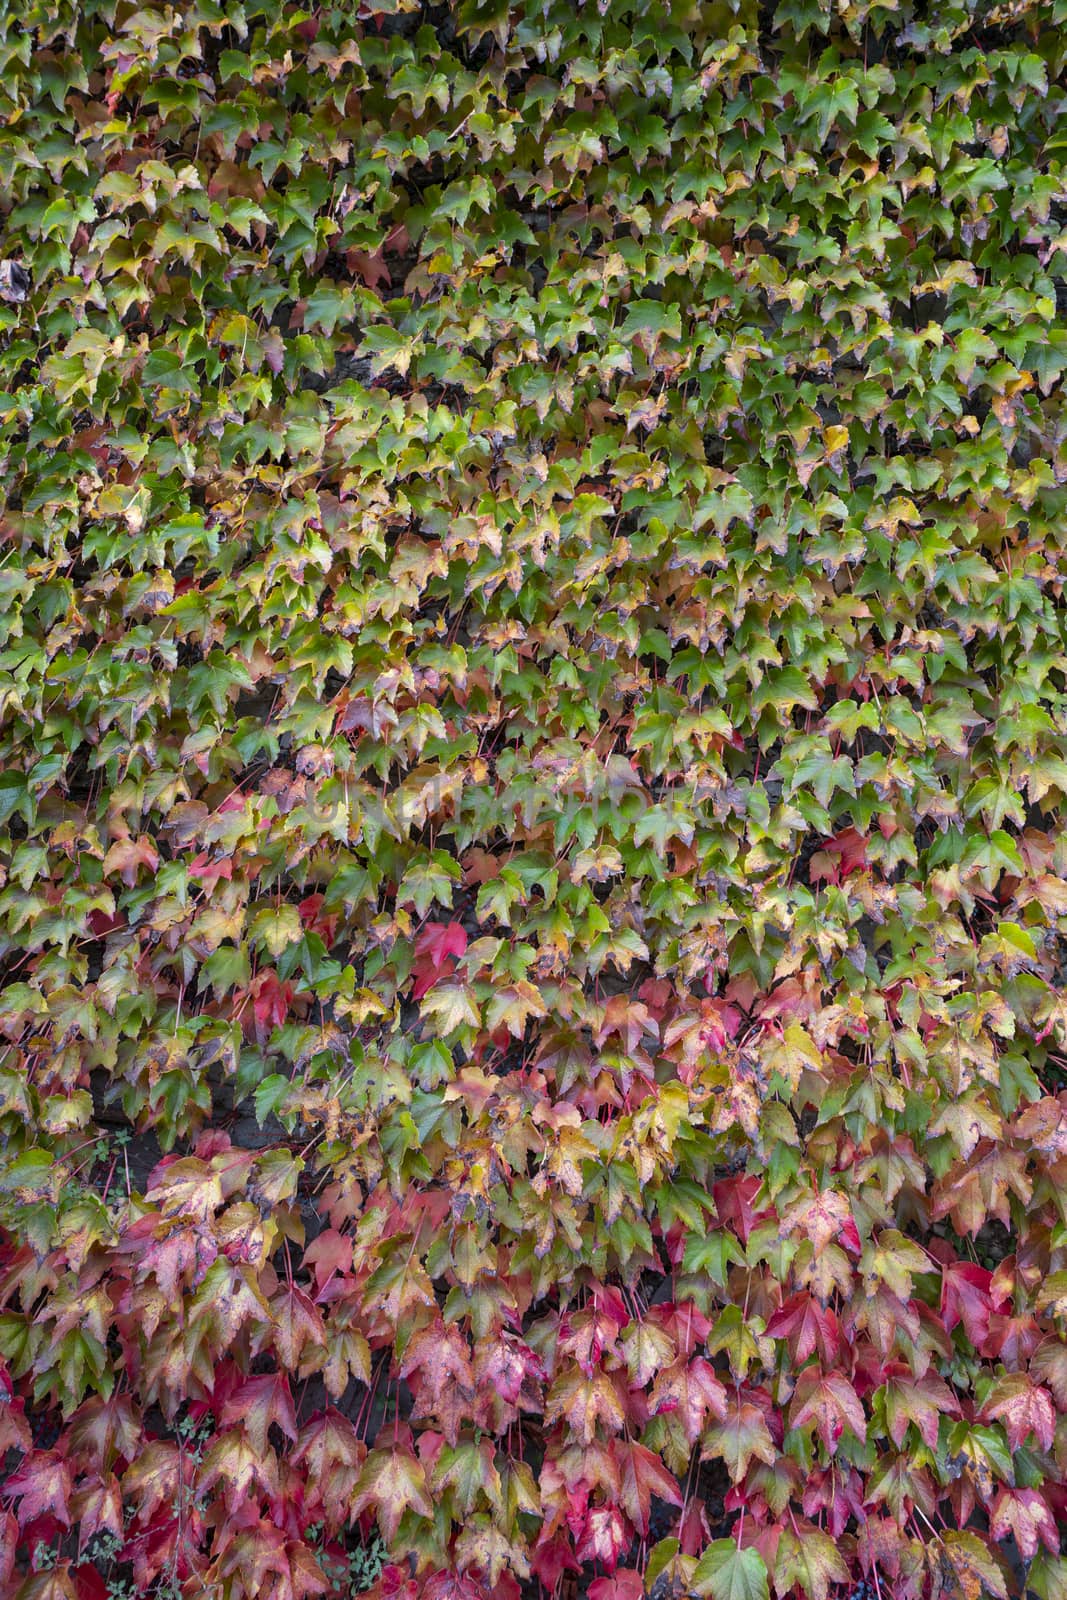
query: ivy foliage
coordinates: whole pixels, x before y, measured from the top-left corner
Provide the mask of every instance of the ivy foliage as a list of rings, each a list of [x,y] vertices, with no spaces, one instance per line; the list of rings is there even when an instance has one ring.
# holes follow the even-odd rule
[[[0,1586],[23,1600],[289,1600],[369,1592],[379,1600],[518,1600],[519,1595],[935,1600],[1067,1596],[1067,773],[1067,2],[1034,0],[464,0],[434,8],[409,0],[26,0],[0,44],[0,1296]]]

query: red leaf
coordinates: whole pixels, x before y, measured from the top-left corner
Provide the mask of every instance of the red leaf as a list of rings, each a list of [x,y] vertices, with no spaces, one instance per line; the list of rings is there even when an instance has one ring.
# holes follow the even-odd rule
[[[109,1589],[96,1565],[83,1563],[71,1569],[71,1575],[78,1600],[108,1600],[113,1591]]]
[[[721,1224],[734,1227],[742,1243],[746,1245],[754,1226],[769,1213],[767,1209],[757,1212],[752,1204],[762,1184],[758,1177],[735,1176],[715,1182],[712,1191]]]
[[[289,1284],[286,1289],[270,1303],[275,1319],[274,1342],[281,1362],[288,1371],[298,1371],[303,1361],[309,1360],[313,1369],[320,1350],[325,1349],[326,1335],[322,1315],[309,1296],[293,1284]],[[311,1346],[310,1357],[304,1357],[304,1350]]]
[[[619,1568],[613,1576],[598,1578],[589,1584],[587,1592],[589,1600],[641,1600],[645,1592],[644,1580],[636,1570],[628,1568]]]
[[[316,1291],[320,1298],[325,1285],[337,1274],[346,1275],[351,1273],[353,1266],[353,1247],[351,1238],[331,1228],[322,1231],[305,1250],[303,1258],[305,1265],[314,1268]]]
[[[589,1509],[577,1547],[577,1554],[580,1561],[599,1561],[611,1572],[615,1570],[619,1559],[633,1541],[633,1529],[617,1506],[599,1506]]]
[[[413,1417],[437,1419],[448,1443],[457,1443],[460,1423],[470,1415],[475,1392],[467,1341],[456,1326],[438,1321],[415,1334],[409,1343],[399,1370],[400,1376],[407,1379],[415,1397]]]
[[[797,1367],[802,1367],[817,1349],[824,1368],[832,1368],[838,1360],[840,1349],[840,1330],[836,1316],[831,1308],[825,1307],[807,1291],[803,1291],[790,1298],[768,1321],[766,1335],[775,1339],[784,1338],[788,1341],[790,1353]]]
[[[309,1503],[321,1503],[330,1527],[340,1529],[345,1524],[360,1471],[367,1455],[366,1445],[358,1437],[352,1423],[332,1407],[313,1417],[301,1428],[296,1447],[289,1458],[293,1465],[303,1465],[307,1470]]]
[[[711,1532],[704,1506],[699,1499],[693,1498],[686,1503],[678,1525],[677,1534],[682,1555],[695,1556],[699,1555],[711,1538]]]
[[[300,901],[297,908],[302,923],[305,928],[320,935],[328,949],[335,941],[336,933],[340,918],[338,913],[324,913],[325,896],[321,893],[316,893],[306,897]]]
[[[275,1372],[270,1374],[248,1378],[226,1402],[222,1409],[220,1421],[222,1428],[231,1428],[239,1422],[243,1424],[255,1449],[261,1453],[266,1451],[270,1425],[275,1424],[291,1442],[297,1437],[295,1409],[287,1378],[283,1373]]]
[[[453,920],[446,924],[438,923],[426,923],[415,940],[415,952],[417,956],[427,955],[434,967],[440,970],[450,956],[458,959],[466,952],[468,937],[462,925]]]
[[[682,1498],[677,1481],[668,1470],[659,1456],[641,1444],[630,1440],[614,1439],[611,1448],[613,1458],[619,1469],[619,1502],[642,1538],[648,1536],[651,1500],[655,1497],[675,1506],[682,1506]]]
[[[992,1300],[989,1289],[992,1278],[991,1272],[977,1264],[961,1261],[954,1261],[942,1267],[941,1312],[946,1330],[950,1332],[962,1321],[967,1338],[976,1350],[982,1351],[988,1334]]]
[[[866,839],[853,828],[847,828],[824,842],[809,866],[809,875],[814,883],[823,879],[838,883],[852,873],[867,867]],[[820,856],[829,859],[820,861]]]
[[[16,1552],[19,1541],[19,1529],[17,1520],[11,1511],[0,1510],[0,1586],[5,1586],[9,1584],[13,1575]]]
[[[726,1416],[727,1404],[726,1391],[707,1361],[698,1357],[687,1363],[681,1360],[662,1370],[656,1377],[650,1396],[650,1408],[653,1415],[668,1412],[678,1414],[687,1441],[692,1445],[699,1439],[708,1416],[721,1420]]]
[[[68,1463],[54,1450],[34,1450],[9,1478],[5,1486],[5,1493],[18,1499],[18,1520],[22,1527],[39,1517],[50,1513],[65,1529],[71,1526],[69,1502],[72,1491],[72,1478]]]
[[[1013,1373],[997,1379],[979,1414],[981,1420],[1001,1420],[1004,1424],[1010,1449],[1015,1452],[1033,1434],[1042,1450],[1051,1449],[1055,1433],[1056,1416],[1050,1395],[1044,1387],[1035,1384],[1027,1374]]]
[[[280,981],[275,971],[268,969],[259,973],[252,983],[253,1007],[256,1022],[264,1037],[274,1026],[282,1026],[288,1017],[294,991],[291,983]]]
[[[863,1443],[866,1438],[866,1425],[863,1407],[855,1390],[845,1377],[838,1373],[823,1374],[818,1368],[807,1368],[800,1374],[790,1409],[790,1427],[802,1427],[806,1422],[814,1420],[817,1432],[831,1454],[835,1452],[846,1427]]]
[[[461,924],[453,921],[448,923],[428,923],[421,930],[415,941],[414,983],[412,992],[413,998],[419,999],[432,988],[440,976],[453,970],[455,961],[465,953],[468,941],[467,935]]]
[[[996,1539],[1003,1540],[1013,1535],[1024,1559],[1028,1561],[1033,1558],[1041,1542],[1052,1555],[1059,1555],[1059,1535],[1055,1521],[1045,1500],[1036,1489],[1002,1489],[999,1493],[990,1511],[990,1530]]]
[[[537,1544],[531,1556],[531,1567],[534,1573],[550,1591],[554,1591],[565,1572],[580,1572],[580,1565],[575,1559],[572,1545],[563,1533],[557,1532]]]
[[[187,877],[195,879],[210,889],[220,880],[228,881],[232,880],[233,868],[233,861],[231,857],[223,857],[213,861],[206,853],[202,852],[196,856],[187,868]]]
[[[489,1591],[471,1573],[446,1570],[430,1575],[421,1591],[420,1600],[489,1600]],[[501,1580],[506,1574],[501,1574],[493,1588],[493,1600],[504,1593]]]

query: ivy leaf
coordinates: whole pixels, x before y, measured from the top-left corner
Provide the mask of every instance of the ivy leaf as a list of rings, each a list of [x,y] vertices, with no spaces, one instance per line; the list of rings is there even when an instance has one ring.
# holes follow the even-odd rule
[[[198,1481],[203,1492],[209,1491],[216,1483],[220,1484],[226,1508],[232,1515],[241,1503],[258,1495],[269,1497],[280,1493],[277,1456],[271,1447],[259,1451],[244,1429],[238,1428],[220,1435],[205,1453]]]
[[[290,1459],[296,1467],[305,1466],[328,1522],[334,1528],[341,1528],[348,1520],[361,1468],[367,1457],[366,1447],[349,1420],[331,1407],[309,1419],[300,1429]]]
[[[354,1519],[369,1509],[376,1515],[385,1538],[391,1544],[395,1539],[401,1518],[409,1508],[423,1518],[432,1519],[434,1514],[424,1469],[419,1461],[408,1449],[374,1449],[367,1457],[359,1476],[351,1506],[351,1515]]]
[[[727,1415],[727,1393],[707,1362],[699,1357],[687,1363],[683,1358],[659,1372],[653,1384],[650,1399],[652,1414],[676,1413],[689,1443],[694,1445],[700,1437],[708,1416],[721,1422]]]
[[[696,1566],[690,1581],[693,1593],[716,1600],[768,1600],[769,1593],[767,1568],[761,1555],[753,1548],[739,1549],[734,1539],[721,1539],[709,1544]]]
[[[800,1533],[784,1528],[779,1542],[774,1568],[775,1593],[783,1596],[795,1584],[811,1600],[827,1600],[832,1584],[847,1582],[848,1570],[836,1544],[828,1535],[813,1527],[807,1527]]]
[[[1000,1491],[990,1513],[990,1531],[997,1540],[1013,1537],[1025,1561],[1031,1561],[1041,1544],[1054,1555],[1059,1554],[1059,1536],[1057,1527],[1047,1502],[1037,1490],[1004,1488]]]
[[[903,1443],[909,1422],[914,1423],[923,1439],[931,1450],[937,1450],[941,1414],[959,1415],[959,1403],[947,1385],[932,1372],[916,1379],[907,1373],[892,1378],[886,1387],[886,1415],[890,1436],[899,1448]]]
[[[656,1497],[672,1505],[681,1506],[682,1500],[677,1481],[667,1470],[659,1456],[639,1443],[615,1439],[611,1452],[619,1468],[619,1503],[641,1537],[647,1538],[652,1496]]]
[[[702,1458],[722,1458],[734,1483],[740,1483],[745,1477],[754,1458],[773,1468],[780,1454],[774,1444],[764,1414],[759,1406],[736,1395],[727,1395],[725,1418],[707,1428],[703,1435]]]
[[[435,1463],[431,1477],[431,1486],[435,1493],[451,1489],[457,1511],[464,1517],[469,1516],[483,1495],[497,1511],[502,1507],[502,1482],[495,1463],[493,1445],[489,1439],[477,1441],[465,1440],[442,1450]]]
[[[18,1500],[17,1515],[22,1527],[42,1516],[49,1515],[65,1528],[71,1527],[70,1502],[73,1486],[69,1464],[54,1450],[34,1449],[7,1480],[6,1492]]]
[[[467,1520],[456,1542],[456,1554],[458,1563],[463,1570],[472,1569],[479,1572],[488,1586],[495,1587],[505,1571],[513,1571],[517,1576],[528,1578],[530,1571],[523,1545],[514,1539],[509,1539],[486,1514],[478,1514]]]
[[[222,1408],[220,1426],[231,1429],[237,1422],[242,1424],[255,1450],[262,1455],[266,1453],[269,1428],[275,1424],[291,1442],[297,1439],[295,1408],[287,1379],[281,1372],[248,1379],[231,1395]]]
[[[1051,1449],[1055,1430],[1055,1412],[1050,1395],[1044,1387],[1034,1383],[1026,1373],[1010,1373],[996,1380],[979,1414],[981,1420],[998,1420],[1003,1422],[1007,1434],[1009,1447],[1013,1452],[1018,1450],[1032,1434],[1041,1449]]]
[[[961,1592],[969,1600],[978,1600],[979,1596],[988,1593],[1000,1600],[1007,1600],[1008,1591],[1005,1577],[984,1541],[973,1533],[947,1530],[944,1536],[946,1556]]]
[[[463,985],[452,983],[439,983],[423,997],[420,1003],[420,1017],[433,1023],[435,1033],[440,1037],[446,1037],[459,1028],[465,1027],[478,1028],[481,1024],[481,1016],[468,990]]]
[[[625,1410],[617,1387],[606,1372],[598,1370],[588,1375],[576,1368],[561,1374],[548,1391],[545,1411],[546,1421],[550,1424],[564,1417],[580,1443],[590,1445],[596,1437],[598,1423],[602,1425],[609,1435],[620,1432],[625,1424]]]

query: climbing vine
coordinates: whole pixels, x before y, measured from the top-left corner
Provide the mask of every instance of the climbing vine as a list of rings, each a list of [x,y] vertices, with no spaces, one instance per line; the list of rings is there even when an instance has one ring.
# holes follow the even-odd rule
[[[24,1600],[299,1600],[320,1595],[395,1600],[641,1599],[1066,1600],[1067,1478],[1067,4],[1062,0],[596,0],[308,0],[26,0],[0,28],[0,1514],[0,1590]]]

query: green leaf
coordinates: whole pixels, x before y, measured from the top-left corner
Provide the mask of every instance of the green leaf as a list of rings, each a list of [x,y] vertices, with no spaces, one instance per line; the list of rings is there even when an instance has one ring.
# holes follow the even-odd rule
[[[272,1074],[257,1084],[253,1092],[253,1100],[257,1120],[262,1126],[267,1120],[284,1102],[293,1086],[289,1078],[281,1074]]]
[[[739,1549],[732,1538],[714,1541],[706,1548],[695,1569],[691,1581],[692,1592],[700,1596],[710,1596],[712,1600],[769,1600],[768,1571],[761,1555],[753,1548]]]

